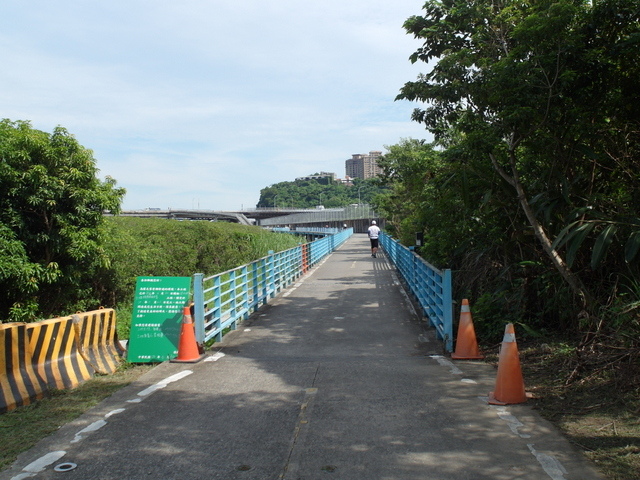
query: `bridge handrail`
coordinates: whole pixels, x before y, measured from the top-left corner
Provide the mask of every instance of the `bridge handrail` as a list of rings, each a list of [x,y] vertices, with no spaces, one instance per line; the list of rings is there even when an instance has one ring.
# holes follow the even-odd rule
[[[214,339],[220,342],[227,329],[235,330],[238,323],[245,319],[303,274],[307,268],[314,265],[345,242],[353,233],[353,228],[348,228],[332,235],[328,235],[305,245],[270,254],[253,262],[205,278],[203,274],[194,274],[194,319],[197,342],[203,343]]]
[[[436,329],[438,338],[443,340],[446,351],[452,352],[453,336],[452,273],[450,269],[440,270],[430,264],[415,253],[385,233],[380,234],[380,243],[387,256],[396,267],[404,279],[410,290],[420,305],[425,316],[429,318],[430,324]]]

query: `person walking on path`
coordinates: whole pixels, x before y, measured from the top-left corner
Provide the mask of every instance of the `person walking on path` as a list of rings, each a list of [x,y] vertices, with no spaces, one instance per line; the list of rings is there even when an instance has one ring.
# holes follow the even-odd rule
[[[375,220],[373,220],[370,227],[368,229],[368,234],[371,244],[372,257],[376,258],[377,251],[379,245],[378,240],[380,229],[377,225]]]

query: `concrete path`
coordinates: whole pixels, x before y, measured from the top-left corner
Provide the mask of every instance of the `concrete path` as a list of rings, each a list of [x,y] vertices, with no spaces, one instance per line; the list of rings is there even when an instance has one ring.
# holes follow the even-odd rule
[[[600,478],[581,454],[526,405],[503,407],[488,406],[485,399],[495,382],[495,368],[480,362],[452,362],[442,354],[442,346],[415,313],[384,254],[371,259],[366,236],[355,235],[319,266],[232,333],[199,364],[161,364],[135,383],[122,390],[21,457],[11,469],[0,472],[0,480],[29,478],[67,480],[155,479],[198,480],[210,479],[295,480],[546,480],[588,480]]]

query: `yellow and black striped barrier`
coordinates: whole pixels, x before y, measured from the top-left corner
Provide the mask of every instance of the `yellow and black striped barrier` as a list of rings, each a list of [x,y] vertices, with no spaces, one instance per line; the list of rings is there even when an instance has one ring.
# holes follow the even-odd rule
[[[20,406],[27,405],[38,399],[42,398],[47,388],[47,384],[35,371],[29,346],[26,324],[22,323],[12,323],[8,324],[0,324],[0,414]]]
[[[55,389],[72,388],[98,374],[114,373],[125,353],[117,340],[116,327],[116,317],[114,309],[101,309],[95,311],[80,313],[67,317],[56,318],[28,324],[14,323],[0,325],[0,413],[28,404],[42,397],[48,388]]]
[[[125,352],[118,341],[116,333],[116,315],[114,309],[100,309],[94,311],[76,314],[72,318],[77,329],[77,335],[80,340],[79,350],[84,359],[92,366],[96,373],[105,374],[110,374],[116,371]]]
[[[63,317],[43,321],[27,325],[29,336],[29,341],[33,357],[34,366],[41,377],[46,381],[50,388],[60,389],[72,388],[93,377],[94,370],[84,359],[80,354],[78,347],[80,343],[71,317]]]

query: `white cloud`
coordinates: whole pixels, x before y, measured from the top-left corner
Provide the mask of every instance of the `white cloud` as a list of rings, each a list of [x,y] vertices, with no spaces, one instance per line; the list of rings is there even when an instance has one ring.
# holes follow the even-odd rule
[[[344,162],[351,154],[379,150],[406,137],[426,138],[424,128],[410,121],[412,104],[393,101],[403,83],[414,79],[422,67],[409,64],[408,57],[418,46],[400,27],[408,16],[420,13],[420,2],[408,1],[327,0],[323,2],[238,0],[234,2],[194,0],[167,3],[148,0],[115,0],[108,2],[42,1],[8,3],[0,20],[0,54],[4,65],[0,73],[0,100],[5,118],[32,120],[34,127],[49,131],[58,124],[67,128],[85,146],[94,150],[102,175],[111,175],[128,190],[124,208],[165,207],[192,207],[198,200],[200,208],[227,209],[256,204],[261,187],[320,170],[334,171],[344,176]]]

